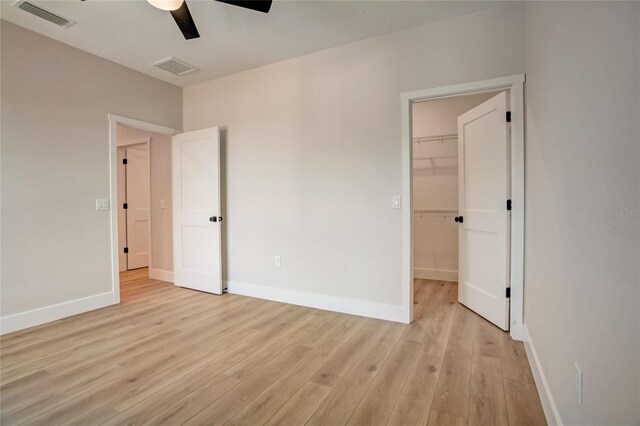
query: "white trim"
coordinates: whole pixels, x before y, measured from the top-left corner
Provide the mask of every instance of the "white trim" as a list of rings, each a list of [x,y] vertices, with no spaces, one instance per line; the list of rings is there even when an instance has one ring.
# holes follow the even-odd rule
[[[493,92],[503,90],[510,90],[511,127],[512,131],[511,158],[511,197],[512,201],[511,222],[511,270],[510,274],[511,290],[510,317],[510,336],[516,340],[523,340],[524,284],[524,122],[524,90],[525,74],[511,76],[411,92],[401,94],[402,133],[402,194],[405,201],[402,212],[402,296],[404,310],[409,319],[413,319],[413,264],[412,209],[412,139],[411,106],[413,102],[418,101],[438,99],[470,94]]]
[[[109,166],[110,174],[110,202],[111,240],[112,286],[112,295],[114,304],[120,303],[120,294],[118,238],[118,209],[113,207],[117,205],[117,144],[117,126],[120,124],[139,129],[167,135],[174,135],[181,132],[181,130],[176,129],[112,114],[108,114],[109,130],[109,142],[110,162]]]
[[[169,271],[157,269],[151,269],[150,267],[149,272],[149,278],[163,281],[173,283],[173,271]]]
[[[549,426],[562,426],[563,423],[554,400],[537,354],[526,325],[523,325],[524,344],[530,366],[545,415],[547,422]]]
[[[107,292],[74,300],[11,315],[0,318],[0,334],[5,334],[35,326],[71,316],[108,306],[113,304],[113,296],[111,292]]]
[[[359,300],[291,290],[282,288],[259,285],[239,282],[227,281],[226,284],[228,293],[252,297],[286,303],[308,307],[356,315],[380,319],[398,322],[407,323],[405,313],[403,306],[377,303]]]
[[[135,128],[140,130],[144,130],[156,133],[168,135],[174,135],[182,132],[182,130],[164,126],[151,123],[139,120],[117,115],[113,114],[108,114],[108,119],[111,123],[126,125],[124,126]]]
[[[508,89],[515,85],[525,83],[525,74],[518,74],[518,75],[465,83],[439,87],[430,89],[408,92],[401,94],[401,98],[403,102],[410,101],[421,101],[429,99],[447,98],[474,93],[493,92]]]
[[[402,131],[402,198],[404,201],[401,213],[402,221],[402,247],[401,251],[402,279],[402,301],[404,309],[405,321],[409,323],[413,320],[413,308],[414,302],[413,281],[414,245],[412,228],[413,214],[413,197],[412,160],[413,156],[412,127],[411,100],[403,98],[401,109],[402,119],[401,123]]]
[[[525,75],[518,79],[514,80],[511,90],[510,108],[512,121],[511,126],[511,157],[512,161],[511,168],[511,198],[512,202],[510,235],[511,239],[510,243],[511,255],[510,272],[511,294],[510,307],[510,336],[516,340],[523,340],[524,316],[524,274],[525,214],[525,152],[524,119],[524,89]]]
[[[435,269],[423,268],[414,267],[413,272],[415,278],[422,279],[443,281],[456,282],[458,281],[458,271],[448,270],[439,270]]]

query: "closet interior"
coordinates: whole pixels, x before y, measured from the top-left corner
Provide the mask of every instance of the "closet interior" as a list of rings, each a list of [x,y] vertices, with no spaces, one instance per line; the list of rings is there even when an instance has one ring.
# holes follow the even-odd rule
[[[472,95],[447,98],[414,103],[412,107],[413,167],[413,203],[414,279],[458,282],[458,225],[454,220],[458,213],[458,117],[496,94],[493,93]]]

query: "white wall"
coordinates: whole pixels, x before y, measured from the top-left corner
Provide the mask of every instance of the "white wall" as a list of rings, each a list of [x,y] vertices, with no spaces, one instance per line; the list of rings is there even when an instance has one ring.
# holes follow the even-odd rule
[[[526,206],[525,323],[561,420],[566,424],[640,424],[640,311],[640,278],[638,267],[640,236],[640,162],[640,98],[640,12],[638,3],[583,3],[567,2],[555,4],[533,2],[526,6]],[[584,404],[578,406],[574,375],[574,362],[582,368],[584,376]],[[622,216],[608,215],[623,210]]]
[[[413,145],[413,208],[415,212],[413,226],[414,250],[414,276],[419,278],[457,281],[458,259],[458,225],[454,220],[454,213],[445,213],[436,217],[425,210],[448,210],[458,212],[458,177],[457,138],[443,141],[427,142]],[[413,138],[457,134],[457,117],[495,95],[494,92],[476,95],[456,97],[417,103],[412,106]]]
[[[172,219],[172,193],[171,136],[132,128],[118,124],[117,146],[122,146],[139,143],[150,138],[151,207],[150,211],[151,219],[151,251],[152,255],[150,269],[150,275],[162,279],[168,280],[173,270]],[[164,208],[161,207],[164,199]],[[119,268],[123,270],[122,263]]]
[[[342,297],[355,302],[373,302],[387,306],[399,306],[401,302],[401,211],[390,208],[392,195],[401,193],[400,93],[449,84],[523,73],[522,32],[522,4],[504,4],[475,14],[326,50],[186,88],[184,92],[184,130],[193,130],[217,125],[226,129],[223,140],[226,159],[226,182],[227,280],[255,284],[259,287]],[[282,255],[282,268],[274,268],[274,255]]]
[[[112,113],[177,128],[181,127],[182,117],[181,89],[8,23],[1,20],[1,81],[2,101],[1,134],[2,228],[1,303],[3,331],[47,320],[111,303],[111,260],[109,211],[95,211],[95,198],[109,198],[109,125],[107,114]]]

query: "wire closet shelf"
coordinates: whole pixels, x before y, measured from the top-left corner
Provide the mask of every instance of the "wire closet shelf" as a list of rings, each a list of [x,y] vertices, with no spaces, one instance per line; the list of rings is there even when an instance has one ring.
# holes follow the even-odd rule
[[[437,135],[425,137],[417,137],[413,138],[413,143],[419,145],[423,143],[434,142],[438,142],[443,143],[447,141],[453,141],[458,139],[458,134],[444,134],[442,135]]]
[[[433,217],[438,218],[445,218],[454,217],[458,215],[458,210],[447,210],[427,209],[424,210],[413,210],[414,215],[420,218],[428,217],[429,218]]]

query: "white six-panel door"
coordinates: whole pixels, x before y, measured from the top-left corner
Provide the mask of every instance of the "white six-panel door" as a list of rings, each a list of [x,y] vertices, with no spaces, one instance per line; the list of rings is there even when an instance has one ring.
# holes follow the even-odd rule
[[[172,153],[173,197],[173,213],[174,281],[176,285],[222,295],[221,251],[220,155],[219,131],[217,127],[174,135]]]
[[[150,240],[150,185],[149,162],[149,151],[145,149],[133,149],[127,148],[126,153],[127,162],[126,171],[126,200],[127,204],[126,217],[127,228],[126,232],[128,252],[127,257],[127,270],[135,269],[149,266]]]
[[[509,276],[509,244],[510,216],[506,206],[509,195],[509,128],[506,120],[507,104],[507,94],[503,92],[462,115],[458,118],[459,176],[459,212],[462,222],[459,226],[459,278],[458,301],[504,330],[509,329],[509,300],[506,295]]]

